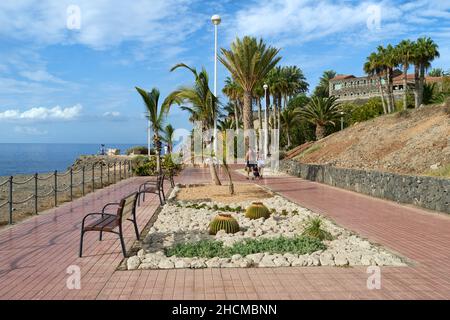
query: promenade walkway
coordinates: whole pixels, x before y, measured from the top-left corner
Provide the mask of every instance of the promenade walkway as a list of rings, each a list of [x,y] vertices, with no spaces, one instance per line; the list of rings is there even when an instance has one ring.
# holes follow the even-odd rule
[[[78,259],[78,249],[81,220],[85,213],[98,211],[107,202],[114,202],[122,196],[134,191],[144,178],[132,178],[93,193],[32,218],[22,223],[0,231],[0,299],[431,299],[450,299],[450,217],[369,197],[292,177],[275,177],[260,181],[263,185],[302,205],[329,217],[341,225],[408,258],[413,263],[407,267],[382,267],[381,290],[367,290],[366,283],[368,275],[365,267],[340,268],[336,267],[307,267],[232,269],[198,269],[117,271],[117,267],[122,260],[120,245],[115,234],[105,234],[103,242],[99,242],[97,233],[86,234],[84,257]],[[186,169],[178,179],[179,183],[197,183],[209,181],[208,171],[203,169]],[[141,231],[158,206],[156,197],[151,197],[138,209],[138,222]],[[68,266],[79,266],[81,271],[81,290],[69,290],[66,284]],[[135,241],[131,224],[125,227],[126,242],[128,247]],[[242,176],[234,174],[235,180],[246,181]]]

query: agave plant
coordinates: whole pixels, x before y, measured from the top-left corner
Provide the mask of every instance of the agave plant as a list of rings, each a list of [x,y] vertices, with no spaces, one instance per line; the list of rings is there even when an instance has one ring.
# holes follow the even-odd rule
[[[321,218],[317,217],[315,218],[311,218],[306,222],[304,230],[302,234],[302,236],[304,236],[314,238],[321,240],[332,240],[332,235],[327,231],[322,228],[322,224],[323,222]]]

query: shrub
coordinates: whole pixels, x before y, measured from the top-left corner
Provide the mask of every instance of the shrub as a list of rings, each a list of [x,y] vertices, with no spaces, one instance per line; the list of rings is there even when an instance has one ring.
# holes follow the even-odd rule
[[[314,238],[320,240],[332,240],[332,235],[327,231],[323,229],[322,228],[322,222],[323,222],[321,218],[310,218],[307,222],[303,231],[302,236]]]
[[[229,214],[219,214],[219,215],[215,217],[209,226],[209,232],[211,235],[215,235],[218,231],[223,230],[227,233],[231,233],[231,234],[235,233],[239,231],[239,225],[235,218],[234,218]]]
[[[321,250],[325,250],[326,246],[318,239],[302,236],[298,236],[294,238],[281,237],[268,239],[251,239],[236,243],[231,247],[224,247],[222,242],[211,240],[203,240],[192,243],[181,243],[165,250],[167,256],[188,257],[203,257],[207,258],[220,257],[230,257],[235,254],[239,254],[243,256],[256,253],[267,252],[271,254],[282,254],[287,253],[306,254]]]
[[[268,208],[261,202],[253,202],[251,206],[249,206],[246,210],[245,216],[250,219],[269,218],[270,216],[270,212]]]
[[[133,153],[133,154],[138,155],[148,155],[148,148],[144,146],[135,146],[126,150],[126,154],[129,155]],[[151,153],[153,153],[153,150],[151,150]]]
[[[157,174],[156,169],[156,157],[152,155],[149,159],[147,156],[140,155],[133,158],[133,170],[136,175],[141,176],[146,176],[153,175]],[[161,157],[161,163],[163,171],[170,172],[175,176],[182,168],[180,164],[175,164],[170,155],[169,154]]]

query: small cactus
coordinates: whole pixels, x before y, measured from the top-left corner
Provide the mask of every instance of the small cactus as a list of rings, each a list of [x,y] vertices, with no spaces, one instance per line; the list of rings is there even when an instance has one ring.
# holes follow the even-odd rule
[[[215,235],[219,230],[223,230],[227,233],[235,233],[239,231],[239,225],[236,219],[231,216],[231,214],[220,214],[214,218],[211,222],[209,226],[209,232],[211,235]]]
[[[246,210],[245,216],[250,219],[269,218],[270,214],[270,212],[268,208],[261,202],[253,202],[251,206],[249,206]]]

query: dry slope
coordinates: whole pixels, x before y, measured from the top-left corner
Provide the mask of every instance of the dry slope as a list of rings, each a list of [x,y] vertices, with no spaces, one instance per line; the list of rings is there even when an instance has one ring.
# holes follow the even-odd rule
[[[442,105],[426,106],[416,110],[383,116],[353,126],[329,136],[315,143],[307,150],[295,158],[304,163],[330,164],[338,167],[368,169],[408,174],[415,174],[419,175],[428,173],[437,167],[441,169],[450,167],[450,119],[449,108]]]

